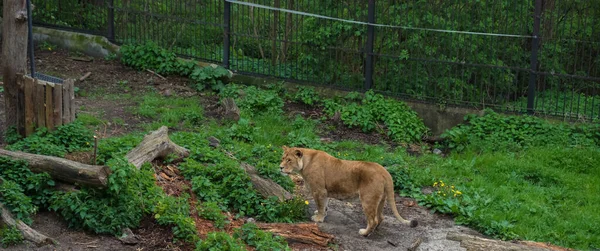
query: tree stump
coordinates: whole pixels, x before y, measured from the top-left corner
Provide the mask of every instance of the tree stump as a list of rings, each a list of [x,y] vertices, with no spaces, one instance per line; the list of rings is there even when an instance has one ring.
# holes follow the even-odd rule
[[[263,178],[257,173],[256,168],[246,163],[241,163],[241,168],[243,168],[250,177],[254,188],[264,197],[267,198],[272,196],[276,196],[279,200],[279,201],[283,201],[288,200],[294,198],[291,194],[278,184],[271,180]]]
[[[177,145],[170,140],[168,136],[168,129],[165,125],[156,130],[146,135],[141,143],[137,147],[133,149],[126,155],[126,159],[137,168],[139,169],[144,163],[152,161],[157,158],[163,158],[172,153],[177,155],[182,158],[189,156],[189,150]]]
[[[224,116],[226,119],[230,119],[236,121],[240,120],[240,111],[233,98],[226,98],[221,101],[221,105],[223,106],[224,110]]]

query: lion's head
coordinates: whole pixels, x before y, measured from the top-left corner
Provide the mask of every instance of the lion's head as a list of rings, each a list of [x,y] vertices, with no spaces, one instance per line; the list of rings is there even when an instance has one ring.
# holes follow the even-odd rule
[[[288,148],[287,146],[283,146],[283,150],[284,150],[282,158],[282,161],[280,165],[281,172],[288,174],[293,172],[294,170],[297,171],[301,171],[304,167],[302,159],[303,155],[303,153],[300,149],[294,148]]]

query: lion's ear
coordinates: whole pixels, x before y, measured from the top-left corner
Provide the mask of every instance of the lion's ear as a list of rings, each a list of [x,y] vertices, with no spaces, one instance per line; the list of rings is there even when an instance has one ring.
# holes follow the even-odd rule
[[[299,158],[302,158],[303,154],[304,153],[300,150],[296,150],[295,152],[295,156]]]
[[[283,147],[282,145],[283,150],[286,151],[289,149],[288,147],[284,145]]]

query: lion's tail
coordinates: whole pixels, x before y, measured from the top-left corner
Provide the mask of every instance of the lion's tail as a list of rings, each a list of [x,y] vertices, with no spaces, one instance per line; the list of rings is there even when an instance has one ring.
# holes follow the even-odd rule
[[[387,196],[387,200],[396,218],[402,223],[411,227],[415,227],[419,224],[416,220],[412,220],[410,221],[405,219],[399,214],[395,201],[395,197],[393,183],[391,179],[386,185],[385,188],[385,196]],[[391,178],[391,174],[390,177]]]

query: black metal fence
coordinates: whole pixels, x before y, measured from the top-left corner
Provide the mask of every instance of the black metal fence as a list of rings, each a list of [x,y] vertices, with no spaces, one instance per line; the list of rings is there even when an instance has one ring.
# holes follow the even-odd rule
[[[346,1],[273,0],[44,0],[34,0],[34,24],[102,35],[117,43],[137,43],[151,40],[181,55],[221,64],[239,73],[261,75],[358,91],[369,89],[390,95],[447,106],[454,105],[559,116],[569,120],[597,121],[600,115],[600,0],[533,0],[527,1],[505,0],[488,1],[468,0],[452,1],[432,0]]]

